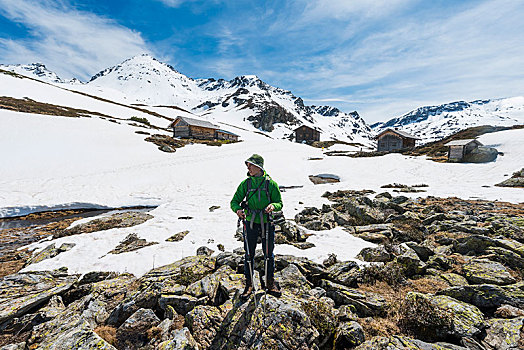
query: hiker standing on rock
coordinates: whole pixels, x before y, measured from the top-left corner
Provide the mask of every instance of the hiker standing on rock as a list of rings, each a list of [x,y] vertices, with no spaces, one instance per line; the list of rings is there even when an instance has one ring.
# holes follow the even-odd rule
[[[273,253],[275,232],[274,227],[270,219],[270,213],[281,210],[283,206],[280,190],[276,182],[270,178],[263,168],[264,162],[263,158],[257,154],[253,154],[250,158],[245,161],[248,171],[248,178],[242,181],[238,187],[234,196],[230,204],[231,208],[244,223],[244,248],[245,252],[244,267],[244,272],[246,280],[246,285],[241,297],[246,298],[253,292],[253,281],[252,281],[255,252],[258,235],[262,240],[262,246],[266,263],[266,291],[270,294],[278,296],[280,291],[274,280],[274,257]]]

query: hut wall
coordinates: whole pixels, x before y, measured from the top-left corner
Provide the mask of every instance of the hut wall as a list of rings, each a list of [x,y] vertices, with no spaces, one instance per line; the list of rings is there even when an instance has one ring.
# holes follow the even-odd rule
[[[403,139],[398,136],[394,134],[391,134],[387,133],[389,134],[384,134],[378,141],[378,145],[377,149],[379,152],[382,151],[389,151],[401,149],[403,146]]]
[[[320,139],[320,132],[310,128],[305,127],[301,127],[296,130],[296,142],[309,141],[319,141]]]
[[[199,127],[195,126],[190,126],[190,137],[197,139],[214,139],[215,135],[215,130],[210,128]]]
[[[190,131],[190,127],[187,125],[179,125],[181,126],[175,125],[173,129],[174,129],[174,137],[180,137],[189,138],[191,135]]]
[[[457,159],[459,160],[463,158],[463,146],[450,146],[448,158],[451,159]]]

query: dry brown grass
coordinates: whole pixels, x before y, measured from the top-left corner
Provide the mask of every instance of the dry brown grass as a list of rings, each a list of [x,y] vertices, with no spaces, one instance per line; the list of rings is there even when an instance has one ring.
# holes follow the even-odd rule
[[[95,327],[94,332],[97,334],[103,339],[110,344],[114,346],[117,342],[116,333],[117,329],[113,327],[109,326],[100,326],[96,328]]]
[[[448,287],[448,283],[431,278],[421,278],[416,280],[410,280],[406,285],[398,286],[393,286],[383,281],[378,281],[373,284],[363,284],[358,288],[362,290],[378,294],[385,298],[388,305],[387,314],[383,317],[374,317],[362,318],[358,320],[362,327],[366,335],[366,340],[374,336],[383,336],[385,337],[403,333],[399,323],[403,316],[405,295],[410,291],[428,294],[433,294]]]

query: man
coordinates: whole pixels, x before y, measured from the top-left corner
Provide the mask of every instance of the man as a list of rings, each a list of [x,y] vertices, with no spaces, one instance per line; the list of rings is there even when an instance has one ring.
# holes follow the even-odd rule
[[[248,178],[242,181],[238,187],[234,196],[230,204],[231,208],[245,224],[244,249],[245,249],[244,270],[246,281],[246,285],[244,291],[241,296],[247,299],[253,290],[253,283],[252,279],[254,262],[255,251],[257,243],[257,237],[261,236],[267,272],[266,291],[271,294],[276,296],[280,295],[280,291],[274,280],[274,257],[273,253],[274,245],[274,226],[270,223],[269,216],[270,212],[282,210],[283,205],[279,187],[275,181],[271,179],[264,169],[264,160],[259,154],[254,154],[245,161],[248,171]],[[268,239],[266,243],[266,235]]]

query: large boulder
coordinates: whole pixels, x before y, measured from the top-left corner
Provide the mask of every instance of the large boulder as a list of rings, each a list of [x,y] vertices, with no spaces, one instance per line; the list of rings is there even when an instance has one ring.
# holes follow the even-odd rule
[[[494,161],[497,158],[498,152],[495,148],[487,147],[479,147],[464,155],[463,160],[464,162],[475,163],[482,163]]]
[[[171,338],[162,342],[158,345],[158,350],[198,350],[199,347],[192,335],[187,327],[183,327],[185,328],[175,331]]]
[[[418,338],[431,341],[440,340],[444,340],[451,336],[458,339],[479,334],[484,327],[484,318],[483,314],[477,307],[447,296],[441,295],[432,295],[413,292],[409,292],[406,296],[405,301],[403,318],[402,322],[404,327],[414,332]]]
[[[375,247],[369,247],[363,248],[357,256],[357,258],[367,262],[389,262],[392,258],[391,254],[385,249],[384,245],[380,245]]]
[[[326,280],[322,280],[322,288],[326,290],[327,296],[333,299],[337,306],[344,305],[352,305],[356,308],[356,313],[361,317],[374,316],[383,314],[386,310],[387,304],[385,299],[380,295],[375,293],[367,292],[352,288]]]
[[[506,304],[524,309],[524,282],[520,282],[515,284],[503,286],[487,284],[453,287],[437,292],[440,295],[446,295],[462,301],[476,306],[481,309],[486,310],[492,309]]]
[[[279,299],[269,295],[265,298],[259,293],[256,305],[252,296],[246,303],[238,299],[228,301],[219,308],[212,306],[198,306],[186,315],[186,321],[196,341],[200,344],[201,348],[210,348],[247,349],[257,348],[262,349],[268,348],[283,349],[311,349],[318,340],[319,335],[308,316],[302,309],[298,299],[294,297],[289,299],[285,294]],[[264,314],[264,304],[266,309],[271,311]]]
[[[507,350],[520,349],[524,341],[523,329],[524,321],[524,316],[512,319],[491,319],[486,322],[486,336],[483,341],[494,349],[499,350]]]
[[[363,343],[355,348],[355,350],[409,350],[413,349],[428,350],[470,350],[464,347],[448,343],[428,343],[421,340],[412,338],[405,336],[396,335],[389,337],[376,337]]]
[[[334,345],[335,349],[345,349],[354,347],[359,345],[363,343],[365,339],[364,332],[360,324],[354,321],[347,322],[343,322],[338,325],[335,336]]]
[[[199,255],[201,256],[190,256],[182,259],[172,264],[166,265],[152,270],[140,278],[141,286],[142,288],[153,283],[160,283],[167,288],[170,286],[177,284],[188,285],[197,281],[209,274],[213,272],[215,268],[216,258],[207,256]]]
[[[157,326],[161,322],[160,320],[151,309],[139,309],[118,328],[116,333],[117,343],[119,348],[139,348],[149,342],[147,331],[153,327]]]
[[[472,284],[487,284],[506,285],[515,283],[515,278],[513,278],[509,272],[502,264],[485,259],[473,259],[463,265],[463,272],[466,279]]]
[[[65,275],[65,276],[53,274],[53,272],[44,271],[42,272],[33,272],[13,274],[3,277],[0,281],[0,324],[1,324],[15,317],[19,317],[33,309],[44,305],[55,295],[63,293],[72,287],[74,283],[78,280],[78,276],[74,275]]]

